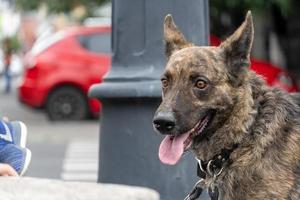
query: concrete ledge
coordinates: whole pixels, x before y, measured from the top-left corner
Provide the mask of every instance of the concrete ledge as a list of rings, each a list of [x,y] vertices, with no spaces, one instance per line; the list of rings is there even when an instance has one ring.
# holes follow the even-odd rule
[[[158,193],[151,189],[146,188],[129,186],[112,184],[98,184],[94,183],[72,182],[65,182],[57,180],[42,179],[22,177],[23,178],[9,177],[0,177],[0,199],[3,200],[124,200],[159,200],[159,196]]]

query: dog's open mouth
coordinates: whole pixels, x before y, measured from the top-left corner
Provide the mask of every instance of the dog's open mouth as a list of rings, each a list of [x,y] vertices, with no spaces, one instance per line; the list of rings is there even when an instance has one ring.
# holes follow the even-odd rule
[[[188,150],[191,146],[194,138],[197,136],[201,135],[205,129],[207,127],[213,116],[213,112],[208,112],[193,128],[186,132],[182,134],[176,136],[172,135],[167,135],[163,140],[160,145],[159,150],[159,157],[161,162],[165,164],[172,165],[176,164],[180,159],[183,153]]]

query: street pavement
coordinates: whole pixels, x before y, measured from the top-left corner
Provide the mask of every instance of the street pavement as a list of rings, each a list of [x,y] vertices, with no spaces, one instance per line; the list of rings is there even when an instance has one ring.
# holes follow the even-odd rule
[[[27,125],[28,131],[28,147],[32,152],[32,160],[26,176],[48,178],[70,180],[87,181],[96,182],[97,178],[98,162],[98,152],[99,124],[98,120],[88,120],[72,122],[57,122],[49,121],[43,110],[38,110],[30,108],[18,102],[16,90],[9,94],[4,94],[1,86],[0,91],[0,116],[5,116],[12,120],[18,120],[22,121]]]

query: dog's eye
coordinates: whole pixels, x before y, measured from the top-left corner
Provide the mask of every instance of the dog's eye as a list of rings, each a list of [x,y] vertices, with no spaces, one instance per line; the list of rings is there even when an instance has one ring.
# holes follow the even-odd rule
[[[167,88],[168,87],[168,83],[167,79],[161,79],[162,86],[163,88]]]
[[[199,89],[205,89],[207,86],[207,82],[203,80],[198,80],[196,83],[196,87]]]

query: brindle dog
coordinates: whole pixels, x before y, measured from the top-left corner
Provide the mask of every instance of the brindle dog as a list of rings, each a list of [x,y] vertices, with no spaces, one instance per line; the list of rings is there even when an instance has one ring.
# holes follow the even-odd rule
[[[211,190],[212,196],[218,193],[215,199],[230,200],[264,200],[268,199],[293,200],[300,200],[300,110],[298,106],[299,96],[290,94],[275,88],[268,87],[260,76],[249,70],[250,62],[249,58],[254,34],[251,11],[246,14],[245,20],[235,33],[217,47],[203,46],[197,46],[187,41],[183,35],[174,23],[170,14],[166,16],[164,24],[164,36],[166,47],[167,65],[164,73],[161,77],[163,94],[162,102],[155,115],[153,122],[154,126],[158,131],[166,136],[159,147],[159,158],[163,163],[172,165],[177,163],[185,151],[193,150],[199,160],[203,177],[200,186]]]

